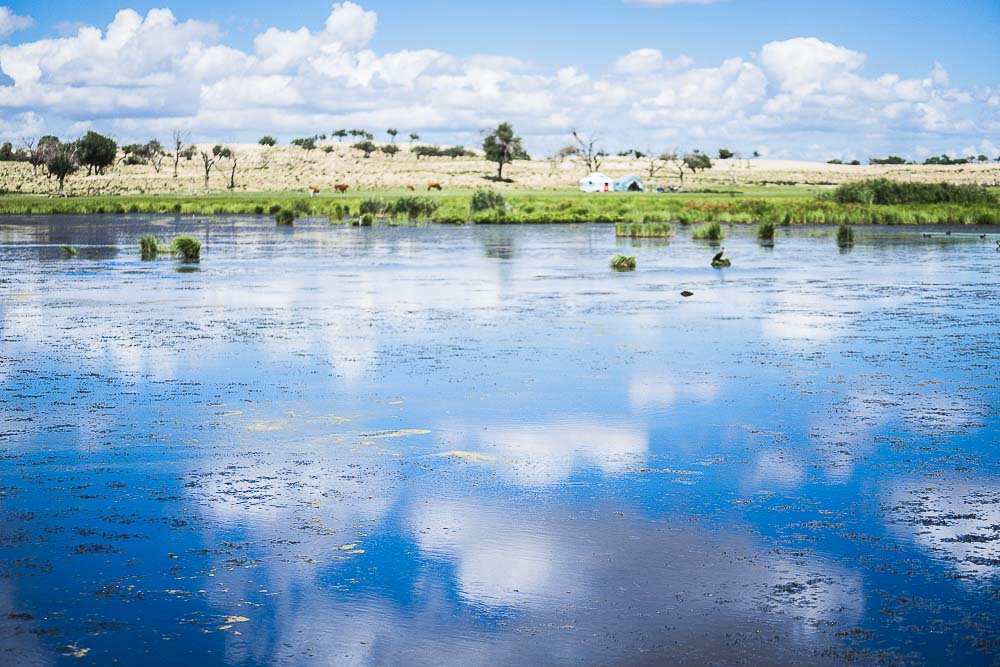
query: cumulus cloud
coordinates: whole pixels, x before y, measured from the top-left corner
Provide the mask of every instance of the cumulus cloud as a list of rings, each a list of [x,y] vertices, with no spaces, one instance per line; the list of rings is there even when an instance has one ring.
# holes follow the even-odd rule
[[[15,32],[29,27],[33,25],[33,21],[30,17],[17,15],[8,7],[4,6],[0,6],[0,39],[4,39]]]
[[[474,136],[482,127],[503,120],[512,121],[533,147],[555,148],[571,126],[603,129],[609,142],[623,141],[622,131],[651,145],[667,137],[686,143],[712,141],[775,146],[779,156],[795,132],[842,137],[861,133],[938,138],[963,145],[976,144],[1000,124],[1000,103],[995,90],[963,90],[953,87],[944,65],[929,61],[927,76],[916,78],[866,73],[864,53],[808,36],[768,43],[757,54],[698,64],[686,54],[668,54],[654,47],[637,48],[613,61],[607,73],[593,73],[571,65],[551,72],[514,58],[486,54],[463,58],[432,49],[377,52],[370,47],[380,17],[357,2],[336,2],[323,24],[291,30],[267,28],[257,34],[250,49],[228,47],[214,23],[179,19],[166,8],[141,14],[126,8],[104,29],[87,25],[64,37],[0,46],[0,118],[9,124],[24,112],[38,115],[50,129],[89,126],[137,138],[181,124],[207,139],[223,134],[248,139],[260,132],[298,133],[349,125],[397,126],[436,135],[437,140]],[[808,141],[822,152],[822,136]]]

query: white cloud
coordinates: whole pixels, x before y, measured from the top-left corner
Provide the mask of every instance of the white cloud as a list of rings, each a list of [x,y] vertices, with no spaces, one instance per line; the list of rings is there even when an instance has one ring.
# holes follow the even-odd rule
[[[610,145],[624,140],[720,143],[769,144],[780,157],[789,146],[824,145],[817,135],[795,143],[794,132],[856,137],[861,132],[930,143],[975,144],[1000,126],[997,91],[954,89],[944,66],[935,62],[925,77],[907,79],[891,73],[866,75],[864,53],[809,37],[767,43],[758,55],[697,64],[687,56],[641,47],[619,57],[608,73],[587,72],[573,65],[549,72],[517,59],[487,54],[463,58],[432,49],[378,53],[369,47],[379,25],[376,13],[352,2],[335,3],[324,24],[292,30],[262,28],[248,51],[225,45],[215,24],[177,18],[168,10],[153,10],[144,16],[126,8],[105,29],[83,26],[69,36],[0,47],[0,117],[10,125],[18,114],[35,113],[51,130],[63,132],[86,123],[99,130],[134,133],[136,139],[179,124],[193,129],[197,136],[252,139],[258,132],[301,133],[343,125],[392,125],[441,136],[437,140],[472,136],[486,124],[509,119],[534,148],[538,142],[561,143],[569,127],[590,127],[603,132]]]
[[[16,15],[9,7],[4,6],[0,6],[0,39],[5,39],[15,32],[30,27],[33,23],[33,19],[29,17]]]

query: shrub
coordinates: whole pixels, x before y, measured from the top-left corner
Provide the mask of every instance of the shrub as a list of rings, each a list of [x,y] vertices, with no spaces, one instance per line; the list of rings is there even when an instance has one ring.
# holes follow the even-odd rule
[[[636,259],[633,257],[629,257],[621,255],[616,255],[611,262],[611,267],[617,271],[633,271],[636,267]]]
[[[275,216],[277,224],[282,226],[293,225],[296,216],[294,211],[287,209],[282,209]]]
[[[692,234],[692,239],[703,240],[720,240],[725,236],[721,226],[718,222],[713,222],[706,225],[703,225],[695,229]]]
[[[405,215],[410,221],[415,221],[423,217],[430,217],[439,208],[439,204],[435,201],[427,197],[408,196],[398,199],[392,206],[391,212],[395,216],[401,216]]]
[[[886,179],[869,179],[839,186],[831,195],[833,200],[841,204],[863,204],[884,205],[907,204],[997,204],[997,197],[983,186],[965,184],[957,185],[946,183],[921,183],[899,182]]]
[[[187,262],[195,262],[200,260],[201,244],[199,241],[191,237],[183,236],[176,237],[171,241],[170,248],[174,255]]]
[[[472,197],[470,205],[470,210],[473,214],[485,211],[503,210],[507,210],[507,203],[502,194],[495,190],[488,188],[480,188],[475,191]]]
[[[384,199],[379,197],[370,197],[361,203],[359,207],[359,215],[370,214],[374,216],[387,216],[392,210],[392,205]]]
[[[760,225],[757,230],[757,239],[764,241],[773,241],[775,234],[775,225],[771,222],[765,222]]]
[[[365,213],[360,216],[357,226],[372,226],[375,224],[376,220],[374,215],[370,213]]]

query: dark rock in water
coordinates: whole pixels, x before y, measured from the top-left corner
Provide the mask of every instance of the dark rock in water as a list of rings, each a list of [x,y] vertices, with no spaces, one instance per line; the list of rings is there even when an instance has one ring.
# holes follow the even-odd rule
[[[681,296],[686,298],[690,297],[694,295],[694,293],[686,290],[681,292]]]

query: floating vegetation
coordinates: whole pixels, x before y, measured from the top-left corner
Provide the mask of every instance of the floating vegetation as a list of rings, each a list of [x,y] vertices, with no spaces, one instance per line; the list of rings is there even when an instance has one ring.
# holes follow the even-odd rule
[[[713,260],[711,264],[713,268],[726,268],[731,266],[731,260],[728,258],[722,258],[724,259]]]
[[[854,232],[852,227],[843,223],[839,228],[837,234],[837,242],[842,247],[853,245],[854,241]]]
[[[620,223],[616,225],[616,236],[627,238],[670,238],[673,234],[672,226],[668,223]]]
[[[616,255],[611,261],[611,266],[614,270],[623,272],[628,271],[634,271],[637,265],[635,257],[632,257],[620,255]]]
[[[60,246],[63,250],[65,258],[70,258],[77,257],[78,253],[77,249],[71,246],[67,245]]]
[[[717,222],[711,222],[711,223],[697,227],[692,233],[692,238],[698,240],[720,240],[725,236],[721,225]]]
[[[774,241],[776,227],[774,223],[770,222],[766,222],[759,225],[757,229],[757,238],[761,241]]]
[[[192,237],[184,236],[180,236],[174,238],[171,242],[170,247],[170,251],[177,257],[186,262],[195,262],[200,261],[201,243]]]
[[[286,226],[293,225],[297,214],[292,210],[286,209],[282,209],[277,212],[275,217],[277,225]]]
[[[376,221],[374,214],[370,213],[364,213],[355,221],[354,226],[374,226]]]

